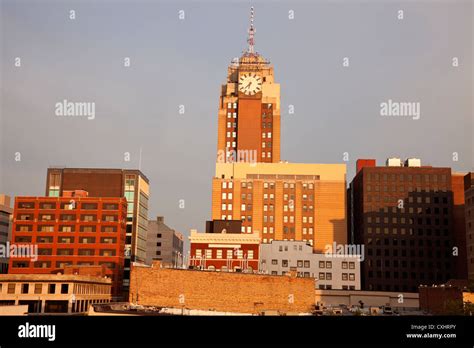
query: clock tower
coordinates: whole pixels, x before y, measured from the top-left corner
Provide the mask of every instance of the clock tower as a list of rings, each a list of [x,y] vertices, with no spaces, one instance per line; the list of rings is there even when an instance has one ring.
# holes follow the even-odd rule
[[[226,84],[222,85],[219,102],[218,125],[218,149],[217,162],[221,163],[238,162],[280,162],[280,85],[274,82],[274,73],[273,68],[267,60],[254,50],[254,39],[255,29],[253,23],[253,7],[251,13],[250,27],[248,31],[248,47],[239,59],[234,59],[228,68]]]

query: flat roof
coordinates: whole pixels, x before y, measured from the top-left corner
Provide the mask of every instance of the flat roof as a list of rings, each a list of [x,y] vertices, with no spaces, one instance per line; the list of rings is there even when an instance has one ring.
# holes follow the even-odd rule
[[[0,282],[72,282],[101,283],[105,285],[111,285],[111,278],[106,278],[95,276],[86,275],[64,274],[0,274]]]
[[[81,168],[61,167],[57,167],[51,166],[53,167],[48,167],[47,172],[51,171],[58,170],[66,172],[75,172],[79,173],[84,172],[96,172],[100,173],[100,172],[104,173],[111,172],[121,172],[138,174],[139,175],[149,184],[149,180],[146,175],[144,175],[142,171],[138,169],[131,169],[109,168]]]

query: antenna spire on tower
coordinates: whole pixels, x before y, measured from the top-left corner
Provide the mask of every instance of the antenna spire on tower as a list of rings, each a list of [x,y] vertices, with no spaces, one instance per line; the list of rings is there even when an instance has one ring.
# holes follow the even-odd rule
[[[251,54],[255,53],[254,48],[255,41],[254,40],[254,35],[256,31],[255,32],[253,21],[254,23],[254,8],[252,5],[251,9],[250,22],[250,27],[248,31],[248,37],[247,41],[249,45],[248,49],[248,53],[252,53]]]

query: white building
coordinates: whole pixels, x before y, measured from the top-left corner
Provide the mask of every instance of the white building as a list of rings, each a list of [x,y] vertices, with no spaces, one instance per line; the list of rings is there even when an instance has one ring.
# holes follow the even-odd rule
[[[326,254],[323,253],[317,254],[313,252],[312,246],[302,241],[274,241],[260,245],[260,258],[259,269],[261,273],[273,275],[285,275],[292,268],[296,268],[298,275],[302,277],[310,277],[316,280],[315,287],[321,289],[360,290],[360,255],[354,255]]]

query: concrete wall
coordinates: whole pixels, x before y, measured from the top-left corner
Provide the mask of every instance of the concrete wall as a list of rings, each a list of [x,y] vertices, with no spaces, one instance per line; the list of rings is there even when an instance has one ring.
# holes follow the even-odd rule
[[[418,309],[419,307],[419,294],[417,293],[380,292],[376,291],[350,291],[328,290],[315,290],[315,302],[325,305],[335,305],[344,304],[348,306],[353,305],[359,305],[359,301],[363,302],[365,307],[376,306],[376,307],[388,305],[392,307]],[[402,295],[403,302],[399,303],[400,295]]]
[[[130,302],[143,305],[209,310],[245,313],[256,313],[266,310],[278,310],[282,312],[309,312],[314,304],[314,279],[285,276],[270,276],[234,273],[171,269],[160,268],[160,262],[155,262],[152,267],[132,266],[130,294]]]

